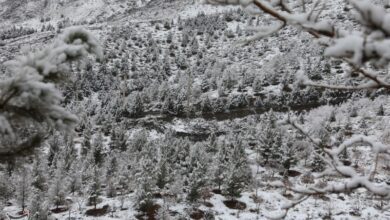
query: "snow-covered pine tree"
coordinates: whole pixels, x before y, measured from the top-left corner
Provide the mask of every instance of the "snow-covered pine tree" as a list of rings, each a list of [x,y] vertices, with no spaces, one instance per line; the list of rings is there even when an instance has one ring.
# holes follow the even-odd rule
[[[77,195],[81,193],[82,191],[83,184],[82,183],[82,174],[83,170],[81,169],[83,165],[83,164],[82,160],[77,160],[72,163],[68,173],[68,179],[69,183],[68,190],[71,195]]]
[[[2,211],[1,207],[5,207],[4,206],[14,195],[14,191],[11,179],[10,178],[8,175],[1,173],[0,176],[0,212]]]
[[[113,150],[118,150],[122,152],[128,151],[127,150],[128,146],[127,141],[128,137],[126,133],[126,129],[122,126],[120,126],[116,129],[113,129],[113,133],[112,131],[111,136],[110,149]]]
[[[31,220],[48,220],[49,218],[49,206],[47,201],[45,192],[34,189],[32,191],[32,195],[29,204],[30,216],[29,216]]]
[[[334,109],[333,109],[330,114],[329,118],[329,122],[335,122],[336,120],[336,114]]]
[[[198,41],[196,37],[194,37],[191,43],[191,47],[190,50],[192,54],[193,55],[197,54],[199,49],[199,45]]]
[[[68,183],[65,171],[65,165],[64,158],[60,156],[58,160],[57,158],[55,169],[49,185],[48,193],[48,197],[52,204],[54,204],[54,205],[57,210],[60,206],[65,204],[65,199],[68,193]]]
[[[262,91],[262,85],[263,81],[260,76],[256,76],[254,79],[252,86],[253,90],[256,94]]]
[[[96,166],[100,167],[103,165],[104,161],[104,154],[105,156],[104,149],[104,140],[102,132],[98,132],[96,136],[93,141],[92,147],[93,157],[93,162],[94,162]]]
[[[170,30],[170,32],[168,32],[166,40],[167,43],[170,44],[173,42],[173,34]]]
[[[181,45],[182,47],[186,47],[188,45],[189,41],[189,36],[187,32],[183,32],[182,34]]]
[[[39,191],[43,191],[43,192],[47,191],[48,185],[48,172],[47,174],[48,166],[47,162],[44,158],[46,157],[43,155],[37,155],[33,164],[32,169],[31,175],[32,177],[32,181],[31,183],[33,187]]]
[[[130,147],[129,151],[133,152],[134,153],[139,153],[147,146],[148,142],[148,135],[146,131],[144,130],[140,130],[133,134],[133,136],[130,142]]]
[[[30,169],[24,166],[23,166],[16,171],[18,172],[14,172],[12,178],[12,182],[15,188],[15,192],[16,198],[18,204],[21,208],[21,212],[24,213],[31,195],[31,175]]]
[[[214,153],[218,152],[218,137],[215,131],[212,131],[209,136],[206,142],[206,152],[210,153]]]
[[[127,103],[126,109],[130,117],[138,117],[142,115],[144,111],[144,109],[142,96],[143,95],[139,92],[135,93],[132,93],[129,97]]]
[[[313,172],[320,172],[324,171],[325,167],[325,165],[322,159],[320,158],[324,155],[323,154],[322,152],[317,150],[314,155],[311,162],[310,166],[311,166]]]
[[[162,69],[164,77],[166,78],[172,75],[171,64],[171,63],[168,52],[166,52],[163,59]]]
[[[291,168],[292,167],[298,163],[297,153],[298,149],[297,149],[293,139],[291,136],[289,136],[283,141],[282,152],[282,157],[281,159],[284,170],[288,172]]]
[[[380,116],[384,116],[385,114],[384,108],[382,103],[379,107],[378,112],[377,110],[377,115]]]
[[[263,160],[263,164],[266,165],[274,164],[274,162],[278,163],[282,156],[282,132],[280,131],[280,127],[276,126],[276,117],[274,114],[272,110],[266,114],[265,123],[264,129],[261,131],[260,138],[260,143],[258,147],[258,151],[261,156]]]
[[[219,191],[221,191],[221,186],[223,186],[225,182],[227,175],[228,167],[229,155],[229,151],[225,142],[220,143],[222,144],[217,145],[218,147],[218,151],[215,156],[212,163],[211,169],[212,175],[211,173],[212,178],[212,182],[217,186]]]
[[[92,124],[88,123],[85,127],[82,134],[83,134],[83,141],[81,145],[81,152],[80,152],[83,157],[86,157],[88,153],[91,150],[92,146],[91,142],[92,136]]]
[[[201,189],[207,184],[209,180],[206,174],[208,173],[207,170],[208,157],[204,145],[200,143],[197,143],[191,148],[189,162],[189,166],[187,169],[188,181],[188,185],[189,189],[188,191],[187,200],[191,202],[196,202],[201,196]]]
[[[106,189],[106,193],[108,197],[115,197],[117,194],[117,181],[116,177],[118,176],[118,162],[117,155],[113,153],[112,153],[110,157],[107,161],[105,165],[105,174],[106,179],[105,180]]]
[[[201,106],[201,112],[204,113],[208,113],[212,112],[213,108],[212,109],[212,104],[209,97],[207,95],[202,99]]]
[[[92,178],[89,183],[88,189],[89,199],[89,204],[95,207],[94,208],[96,211],[97,205],[99,202],[99,198],[102,193],[101,184],[101,172],[98,166],[94,165],[92,169]]]
[[[157,187],[161,190],[165,188],[167,184],[171,182],[172,180],[170,168],[171,167],[167,164],[168,162],[165,158],[161,158],[159,162],[157,168],[156,175],[156,183]]]
[[[155,177],[156,175],[156,170],[154,164],[154,157],[152,152],[150,146],[143,149],[141,158],[139,162],[138,172],[135,175],[136,180],[137,184],[136,189],[136,201],[135,205],[137,209],[143,212],[147,212],[151,210],[155,204],[153,197],[154,189],[155,191],[156,181]]]
[[[64,142],[63,136],[59,133],[57,132],[53,134],[53,136],[48,140],[49,150],[47,158],[48,166],[50,167],[53,163],[54,158],[55,156],[61,148],[65,145]]]
[[[239,197],[241,193],[245,188],[252,180],[252,172],[249,166],[244,144],[238,138],[234,142],[232,152],[230,153],[227,176],[226,181],[225,192],[228,197],[232,200],[237,197]]]

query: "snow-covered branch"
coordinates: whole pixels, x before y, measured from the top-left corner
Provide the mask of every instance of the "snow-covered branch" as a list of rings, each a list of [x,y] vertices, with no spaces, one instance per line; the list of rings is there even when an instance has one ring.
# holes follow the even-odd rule
[[[12,74],[12,77],[0,81],[0,133],[3,139],[11,139],[15,136],[13,123],[19,121],[23,118],[27,120],[28,118],[41,123],[46,123],[53,127],[55,126],[60,129],[70,129],[77,121],[77,117],[69,112],[61,106],[62,94],[56,88],[55,83],[62,79],[69,70],[69,65],[72,61],[81,59],[85,57],[89,54],[95,55],[99,60],[103,59],[103,52],[96,39],[92,34],[79,27],[75,27],[66,30],[53,45],[41,51],[30,53],[7,63],[7,65]],[[1,152],[7,152],[7,150],[1,149]],[[8,148],[5,146],[0,146],[2,148]]]
[[[356,13],[361,28],[359,31],[337,30],[333,22],[324,20],[321,14],[326,4],[319,0],[310,5],[302,1],[302,7],[291,10],[288,4],[284,1],[278,0],[274,1],[258,0],[247,1],[233,0],[205,0],[209,3],[224,5],[239,5],[243,7],[254,6],[264,13],[279,21],[275,26],[261,29],[250,38],[246,39],[245,43],[254,41],[277,32],[288,25],[298,28],[310,34],[315,38],[325,39],[325,45],[324,55],[341,60],[349,65],[352,71],[359,74],[364,80],[355,86],[333,85],[324,84],[312,81],[304,77],[300,77],[300,84],[328,89],[347,90],[377,89],[381,88],[390,89],[390,84],[383,75],[374,72],[370,67],[382,68],[388,65],[390,61],[390,14],[382,7],[377,6],[367,0],[347,0]],[[316,174],[316,178],[339,176],[339,183],[329,182],[323,187],[309,186],[305,187],[291,186],[284,186],[300,196],[299,199],[282,208],[282,213],[273,218],[284,218],[290,208],[302,202],[308,197],[315,195],[338,193],[349,193],[361,188],[365,189],[372,194],[390,200],[390,187],[385,184],[373,182],[375,174],[378,170],[378,162],[381,154],[390,155],[390,148],[370,137],[362,135],[353,136],[337,146],[328,146],[312,136],[296,122],[289,118],[282,123],[292,126],[313,144],[312,153],[317,155],[327,166],[324,172]],[[353,146],[366,146],[370,148],[373,156],[370,172],[362,172],[355,168],[344,164],[340,159],[342,152]]]
[[[275,19],[281,22],[273,27],[262,28],[251,37],[244,40],[244,45],[262,38],[277,32],[286,26],[291,25],[299,28],[307,32],[316,38],[328,38],[332,40],[330,44],[327,44],[324,55],[335,58],[339,58],[350,64],[354,70],[358,72],[365,78],[366,78],[374,83],[366,83],[356,86],[331,85],[319,84],[314,82],[306,81],[305,85],[331,89],[354,90],[383,88],[390,89],[390,84],[375,74],[363,69],[363,65],[368,62],[372,62],[375,66],[382,67],[388,64],[390,60],[390,35],[390,14],[386,12],[384,8],[374,5],[367,0],[351,0],[349,1],[357,13],[357,18],[360,23],[366,30],[359,32],[355,32],[340,30],[336,30],[335,26],[330,21],[324,20],[320,20],[320,16],[325,6],[320,0],[313,3],[310,10],[304,1],[302,1],[302,11],[292,11],[288,6],[285,1],[243,0],[206,0],[202,2],[211,4],[228,5],[239,5],[246,7],[249,5],[254,5],[264,13],[270,15]]]
[[[319,142],[294,121],[290,117],[282,122],[284,124],[289,124],[305,136],[316,148],[325,154],[320,157],[328,166],[324,171],[316,175],[317,178],[336,176],[340,178],[340,182],[328,182],[325,187],[321,188],[314,186],[290,186],[282,185],[292,192],[303,197],[318,195],[330,194],[349,193],[360,188],[363,188],[369,192],[384,199],[390,199],[390,187],[386,184],[373,181],[375,175],[377,171],[378,163],[380,154],[390,155],[390,147],[379,142],[373,137],[362,135],[356,135],[349,138],[339,145],[337,146],[321,146]],[[370,172],[362,173],[353,167],[344,165],[339,159],[341,154],[349,148],[355,146],[365,146],[369,147],[374,156]],[[287,215],[288,209],[284,209],[284,211],[279,215],[283,218]]]

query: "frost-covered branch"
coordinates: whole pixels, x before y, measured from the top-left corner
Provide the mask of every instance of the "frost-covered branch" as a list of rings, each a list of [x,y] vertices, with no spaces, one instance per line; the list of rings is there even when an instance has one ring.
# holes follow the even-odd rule
[[[283,24],[278,24],[280,25],[276,25],[262,28],[261,30],[258,30],[256,34],[241,41],[240,43],[245,44],[249,44],[249,43],[254,41],[257,40],[267,37],[275,33],[276,33],[282,29],[282,28],[286,26]]]
[[[252,5],[279,22],[275,26],[261,29],[250,38],[243,42],[248,43],[277,32],[288,25],[295,27],[310,34],[315,38],[321,38],[321,42],[326,42],[322,45],[326,47],[323,55],[341,60],[349,65],[352,71],[360,74],[365,80],[357,86],[331,85],[314,82],[304,77],[299,78],[302,85],[325,88],[327,89],[348,90],[375,89],[383,88],[390,89],[390,85],[385,76],[375,73],[372,69],[386,67],[390,61],[390,15],[384,8],[377,6],[366,0],[351,0],[347,1],[357,13],[357,17],[361,30],[357,31],[337,30],[333,22],[324,20],[321,14],[324,10],[325,4],[319,0],[310,5],[301,0],[301,7],[291,10],[286,2],[281,0],[270,1],[262,0],[204,0],[208,3],[238,5],[245,7]],[[286,217],[290,208],[302,202],[310,196],[336,193],[350,193],[362,188],[372,194],[385,199],[390,199],[390,186],[383,183],[379,183],[372,181],[377,171],[380,155],[390,155],[390,148],[378,142],[371,137],[360,135],[353,136],[337,146],[326,146],[319,140],[315,138],[294,121],[289,118],[282,123],[290,125],[306,137],[313,144],[312,153],[317,155],[327,166],[324,172],[315,174],[316,178],[330,177],[338,176],[339,182],[329,182],[321,188],[314,186],[291,186],[281,185],[299,196],[300,199],[292,201],[286,206],[282,207],[282,212],[278,215],[269,218],[278,219]],[[362,172],[350,166],[345,165],[340,159],[342,153],[352,146],[362,146],[369,147],[373,155],[372,165],[369,172]]]
[[[262,0],[204,0],[203,3],[226,5],[241,5],[242,7],[246,7],[252,4],[259,8],[263,12],[270,15],[274,18],[282,22],[286,26],[287,24],[300,27],[308,32],[317,38],[324,36],[331,37],[335,36],[335,29],[329,22],[325,21],[318,21],[318,18],[323,10],[317,10],[319,6],[323,7],[320,1],[315,4],[310,11],[306,12],[297,13],[293,13],[284,0],[270,2]]]
[[[369,0],[350,0],[348,1],[357,12],[357,18],[359,22],[366,30],[359,32],[355,32],[340,30],[336,29],[332,22],[325,20],[320,20],[320,16],[325,6],[320,0],[316,1],[309,10],[305,1],[302,1],[302,11],[293,12],[283,0],[270,1],[260,0],[204,0],[203,2],[211,4],[228,5],[240,5],[247,8],[250,5],[254,5],[264,13],[269,15],[281,22],[273,27],[269,27],[261,29],[250,38],[243,40],[244,45],[277,32],[288,25],[296,26],[312,35],[314,38],[327,38],[331,39],[331,43],[327,44],[324,55],[331,57],[339,58],[345,61],[351,65],[355,71],[359,72],[361,75],[374,83],[365,83],[355,87],[340,85],[333,86],[307,81],[304,84],[311,86],[320,87],[330,89],[355,90],[384,88],[390,89],[390,84],[376,74],[362,68],[366,62],[372,62],[375,66],[382,67],[388,64],[390,60],[390,15],[384,8],[374,5]]]
[[[20,122],[25,122],[31,119],[39,123],[46,123],[52,127],[56,127],[60,129],[70,129],[77,123],[77,117],[66,110],[61,104],[63,98],[61,92],[56,88],[55,83],[63,79],[68,71],[71,62],[85,57],[89,54],[94,54],[99,60],[103,59],[103,52],[96,39],[92,34],[79,27],[74,27],[66,30],[57,40],[53,45],[41,51],[29,53],[28,55],[19,57],[12,61],[7,62],[7,66],[12,73],[12,77],[0,81],[0,133],[1,137],[0,148],[1,153],[13,152],[13,150],[4,145],[4,141],[8,141],[16,137],[15,132],[16,127],[20,128]]]
[[[320,145],[318,141],[309,134],[305,130],[289,117],[287,120],[283,121],[284,124],[288,124],[295,128],[313,143],[324,155],[320,157],[328,166],[326,170],[314,176],[318,178],[336,176],[340,178],[340,182],[328,182],[325,187],[321,188],[314,186],[282,186],[303,197],[318,195],[333,194],[345,193],[348,194],[360,188],[366,189],[367,191],[384,199],[390,199],[390,187],[386,184],[373,181],[375,175],[377,171],[378,163],[380,154],[390,155],[390,148],[387,146],[377,141],[372,137],[361,135],[356,135],[346,140],[338,146],[329,146],[325,147]],[[370,172],[362,173],[350,166],[345,165],[339,160],[340,156],[344,151],[353,146],[365,146],[369,147],[374,156],[372,163],[373,164]],[[286,209],[281,213],[282,219],[287,215],[288,209]]]

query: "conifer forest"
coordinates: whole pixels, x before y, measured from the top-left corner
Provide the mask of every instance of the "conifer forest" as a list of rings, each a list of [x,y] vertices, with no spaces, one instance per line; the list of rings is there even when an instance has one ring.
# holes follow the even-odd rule
[[[268,219],[309,220],[315,219],[332,220],[390,220],[390,1],[382,0],[0,0],[0,220],[264,220]]]

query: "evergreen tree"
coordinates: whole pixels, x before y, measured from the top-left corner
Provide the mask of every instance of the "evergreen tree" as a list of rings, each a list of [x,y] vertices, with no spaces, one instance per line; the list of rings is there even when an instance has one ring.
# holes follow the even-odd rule
[[[142,97],[140,92],[137,92],[137,93],[130,95],[128,103],[126,107],[130,117],[138,117],[142,115],[144,111],[144,109]]]
[[[189,41],[189,37],[188,33],[184,32],[183,32],[182,36],[181,45],[182,47],[186,47],[188,45]]]
[[[80,193],[83,189],[82,190],[83,185],[82,182],[83,170],[80,168],[84,165],[83,164],[81,160],[76,160],[71,166],[68,175],[68,182],[69,180],[68,190],[71,194]]]
[[[154,156],[152,156],[151,148],[145,148],[142,152],[142,156],[141,156],[139,170],[137,174],[135,175],[137,184],[136,193],[136,206],[139,210],[143,212],[147,212],[152,209],[155,203],[153,197],[154,186],[156,186],[155,179],[155,168],[153,160]]]
[[[168,44],[171,44],[173,40],[173,35],[171,31],[169,32],[168,33],[166,41]]]
[[[126,130],[123,126],[119,126],[119,128],[114,130],[111,135],[111,141],[110,146],[111,150],[118,150],[122,152],[128,151],[127,150],[128,146],[127,144],[127,140],[128,138],[126,134]]]
[[[239,24],[236,26],[236,34],[241,37],[242,35],[242,30]]]
[[[22,213],[24,213],[31,195],[31,178],[30,171],[29,169],[25,167],[21,167],[18,171],[13,174],[13,184],[15,187],[15,193],[17,201],[19,205],[22,209]]]
[[[312,171],[315,172],[321,172],[325,169],[325,165],[324,161],[317,155],[321,155],[323,156],[323,153],[318,150],[316,150],[316,153],[318,154],[315,154],[313,158],[311,163]]]
[[[66,204],[65,203],[65,199],[67,195],[67,191],[68,187],[66,174],[64,172],[64,163],[63,158],[61,158],[57,160],[56,169],[52,178],[50,184],[48,192],[49,193],[48,198],[49,196],[50,201],[52,201],[58,210],[59,206]]]
[[[197,54],[199,49],[199,45],[198,41],[196,37],[194,37],[191,44],[191,51],[192,55],[193,55]]]
[[[117,186],[115,178],[116,178],[118,171],[118,166],[117,155],[113,154],[109,160],[108,159],[108,164],[104,167],[106,167],[106,178],[107,194],[109,197],[113,197],[117,195],[116,188]]]
[[[254,79],[252,86],[254,92],[257,93],[261,92],[262,90],[262,81],[259,76],[256,76]]]
[[[1,173],[0,174],[0,206],[1,206],[10,200],[14,195],[14,191],[12,182],[8,175]]]
[[[348,136],[352,135],[353,129],[351,122],[349,117],[348,117],[346,122],[343,128],[342,128],[344,132],[345,137],[346,136]]]
[[[101,194],[101,173],[98,167],[96,166],[94,166],[91,171],[92,173],[92,178],[90,184],[89,182],[88,192],[90,196],[89,197],[89,203],[94,206],[94,209],[96,209],[99,202],[99,197]]]
[[[206,143],[207,145],[206,151],[209,152],[215,153],[218,152],[218,138],[215,132],[213,131],[212,131],[208,138]]]
[[[68,172],[71,166],[76,159],[78,155],[77,151],[75,147],[74,138],[74,136],[70,135],[65,137],[66,141],[65,140],[65,145],[61,151],[59,153],[62,155],[64,164],[64,172]]]
[[[53,162],[54,158],[56,154],[60,149],[60,148],[64,146],[64,141],[62,136],[57,132],[51,137],[48,142],[49,144],[48,161],[48,166],[51,166]]]
[[[294,144],[292,138],[292,137],[288,136],[290,137],[286,139],[288,140],[285,140],[282,148],[283,150],[282,164],[285,171],[289,171],[292,166],[296,165],[298,161],[297,154],[297,149]]]
[[[264,165],[268,165],[271,163],[279,163],[281,158],[282,158],[282,132],[281,132],[279,127],[276,126],[276,118],[272,110],[268,113],[267,112],[264,128],[261,133],[260,136],[260,144],[258,150],[259,153],[261,157],[264,161],[263,162]]]
[[[93,145],[93,160],[96,166],[101,167],[104,162],[104,150],[103,146],[104,142],[103,134],[100,132],[98,132],[96,137],[94,138]]]
[[[335,122],[336,121],[336,117],[335,110],[332,110],[329,117],[329,122]]]
[[[171,61],[170,61],[168,53],[166,53],[164,57],[162,67],[163,65],[163,72],[165,77],[167,77],[172,75],[171,66]]]
[[[148,135],[146,131],[144,130],[143,130],[136,132],[133,136],[133,137],[130,142],[130,147],[129,151],[133,152],[134,153],[139,153],[144,150],[146,150],[143,148],[147,147],[148,141]],[[137,162],[139,159],[141,158],[137,158]]]
[[[377,114],[379,116],[384,116],[385,113],[384,108],[382,103],[379,107]]]
[[[211,35],[207,33],[206,35],[205,44],[206,48],[209,49],[212,47],[211,39]]]
[[[219,144],[219,149],[212,164],[212,172],[213,182],[217,184],[218,188],[218,190],[221,190],[221,187],[225,182],[227,171],[228,163],[228,159],[229,153],[226,147],[226,144],[221,144],[220,146]]]
[[[167,161],[165,160],[160,160],[159,164],[158,165],[157,176],[156,180],[156,184],[159,188],[160,189],[164,189],[165,186],[171,181],[170,176],[170,174],[168,170],[169,166],[167,165]]]
[[[238,171],[237,172],[234,165],[232,166],[230,166],[227,173],[226,181],[226,185],[225,194],[232,200],[237,197],[239,197],[245,185],[243,180],[242,177]]]
[[[200,191],[207,183],[208,182],[207,171],[207,155],[205,151],[204,145],[200,144],[196,144],[191,151],[189,161],[189,166],[187,171],[188,175],[189,192],[188,193],[187,198],[190,202],[194,202],[198,200],[201,196]]]
[[[47,191],[48,187],[48,178],[47,174],[48,167],[46,161],[44,161],[42,155],[37,155],[34,162],[32,170],[32,183],[31,181],[32,187],[33,187],[37,190],[43,192]]]
[[[208,96],[207,95],[202,99],[201,106],[201,110],[203,113],[207,113],[212,112],[213,109],[212,106],[211,102]]]
[[[85,157],[90,151],[92,147],[91,143],[92,129],[90,124],[88,125],[87,125],[83,132],[83,140],[81,148],[81,155]]]
[[[350,114],[349,116],[352,117],[357,117],[358,115],[358,109],[355,107],[351,107]]]
[[[228,171],[227,175],[226,186],[226,195],[232,199],[239,196],[244,188],[250,183],[252,179],[252,175],[251,170],[248,163],[247,155],[245,151],[245,148],[243,144],[240,140],[235,140],[234,147],[229,159]]]
[[[33,190],[29,207],[30,209],[30,218],[28,219],[35,220],[48,220],[49,218],[49,208],[45,197],[45,193],[41,191],[37,190]]]

